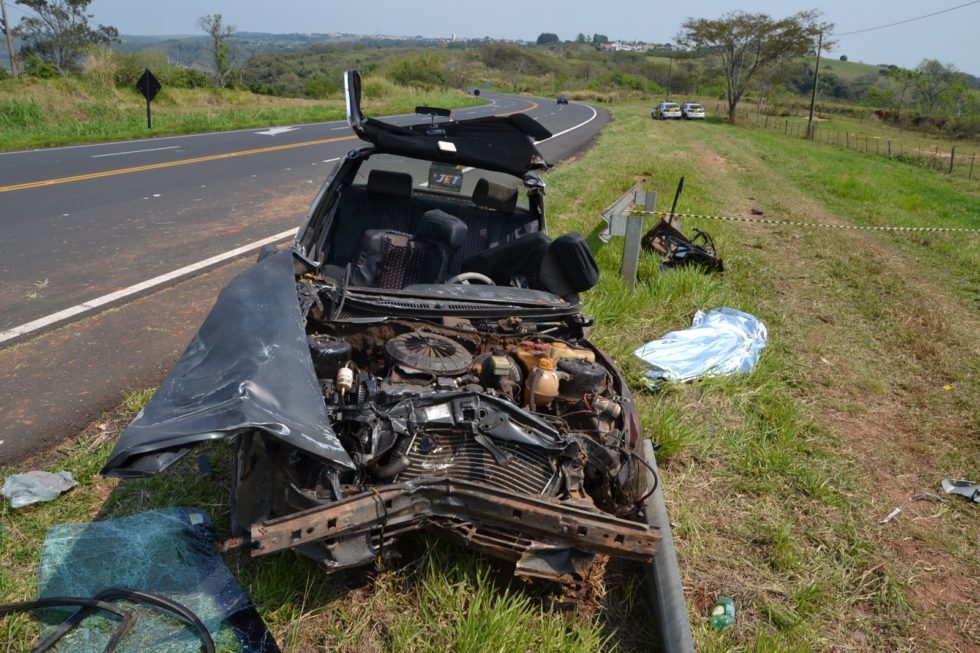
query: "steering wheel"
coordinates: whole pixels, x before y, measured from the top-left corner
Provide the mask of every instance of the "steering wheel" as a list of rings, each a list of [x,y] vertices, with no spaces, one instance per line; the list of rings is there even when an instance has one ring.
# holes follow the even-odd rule
[[[474,282],[486,285],[495,285],[494,281],[489,277],[481,273],[475,272],[464,272],[451,277],[445,282],[448,284],[469,284]]]

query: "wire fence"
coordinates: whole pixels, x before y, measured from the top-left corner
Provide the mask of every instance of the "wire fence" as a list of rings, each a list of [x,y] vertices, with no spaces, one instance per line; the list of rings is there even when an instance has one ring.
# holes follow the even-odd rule
[[[980,178],[980,164],[974,147],[941,146],[936,144],[930,146],[885,136],[875,136],[836,127],[826,127],[814,122],[812,141],[856,151],[885,157],[919,167],[971,180]],[[797,138],[807,139],[807,123],[797,118],[790,118],[759,113],[738,112],[739,125],[759,128]],[[716,115],[725,115],[727,109],[719,102],[716,106]]]

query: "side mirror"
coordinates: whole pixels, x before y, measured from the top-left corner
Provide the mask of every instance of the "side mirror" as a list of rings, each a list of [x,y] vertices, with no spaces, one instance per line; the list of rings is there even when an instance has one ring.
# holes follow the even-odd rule
[[[361,97],[361,79],[359,73],[355,70],[345,72],[344,77],[346,112],[348,125],[356,132],[359,133],[365,119],[360,107]]]

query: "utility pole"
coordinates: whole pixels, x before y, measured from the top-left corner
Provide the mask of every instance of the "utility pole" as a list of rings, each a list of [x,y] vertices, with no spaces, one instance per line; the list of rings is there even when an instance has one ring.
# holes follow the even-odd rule
[[[818,47],[816,60],[813,86],[811,100],[808,123],[807,130],[807,138],[812,140],[813,136],[813,131],[812,127],[816,93],[819,77],[819,64],[822,47],[822,32],[820,32],[818,40]]]
[[[0,0],[0,12],[2,12],[2,18],[4,23],[6,40],[9,58],[11,72],[14,77],[18,76],[18,71],[16,62],[14,46],[11,31],[11,24],[9,19],[5,0]]]

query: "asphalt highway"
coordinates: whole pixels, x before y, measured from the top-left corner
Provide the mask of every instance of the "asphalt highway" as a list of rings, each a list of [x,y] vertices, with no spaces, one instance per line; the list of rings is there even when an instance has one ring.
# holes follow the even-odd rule
[[[159,384],[205,316],[221,286],[254,259],[254,250],[236,257],[235,250],[295,229],[336,160],[359,143],[345,122],[330,122],[0,154],[0,464],[21,459],[75,434],[130,389]],[[556,135],[538,146],[550,163],[558,162],[586,146],[608,120],[606,113],[575,103],[559,107],[553,99],[517,97],[486,93],[487,105],[452,112],[455,119],[520,111],[534,117]],[[109,311],[85,308],[89,301],[122,290]],[[204,261],[201,271],[160,282],[156,278]],[[50,317],[83,304],[78,316],[60,321]],[[397,124],[420,121],[419,115],[384,118]],[[206,261],[223,254],[230,261],[216,267]],[[11,337],[14,328],[33,325]]]

